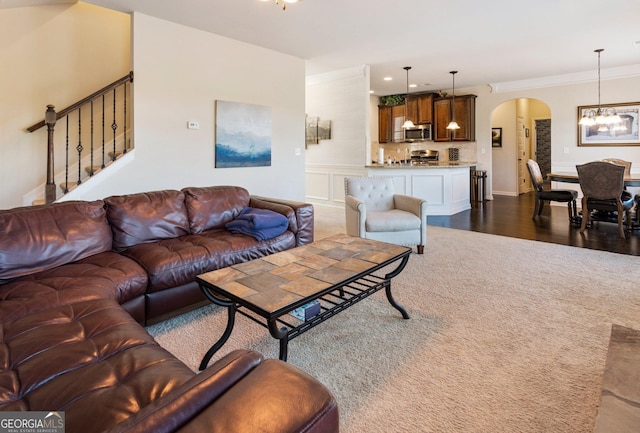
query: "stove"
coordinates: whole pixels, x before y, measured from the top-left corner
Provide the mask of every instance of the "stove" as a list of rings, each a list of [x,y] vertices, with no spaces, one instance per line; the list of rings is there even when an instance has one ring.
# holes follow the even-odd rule
[[[416,150],[411,152],[411,163],[415,165],[425,165],[434,164],[438,162],[439,156],[438,157],[439,152],[435,150]]]

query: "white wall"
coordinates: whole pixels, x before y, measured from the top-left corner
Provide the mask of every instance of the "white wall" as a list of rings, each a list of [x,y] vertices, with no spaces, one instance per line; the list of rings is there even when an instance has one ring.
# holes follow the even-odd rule
[[[304,60],[141,14],[135,13],[133,17],[134,117],[135,160],[120,171],[118,176],[88,192],[83,198],[98,198],[111,195],[169,188],[226,184],[243,186],[253,194],[304,200],[304,110],[305,86]],[[214,114],[215,99],[268,106],[272,108],[272,166],[266,167],[221,169],[214,167]],[[189,120],[199,121],[199,130],[190,130],[186,127]]]
[[[134,157],[107,181],[99,182],[99,175],[73,193],[73,199],[94,199],[116,194],[190,186],[229,184],[244,186],[252,193],[298,200],[304,200],[304,129],[305,65],[302,59],[136,13],[130,27],[130,16],[79,3],[73,6],[46,6],[5,10],[0,14],[2,85],[0,152],[0,207],[7,208],[22,205],[22,195],[45,181],[46,163],[46,132],[41,130],[38,142],[21,129],[42,119],[46,105],[53,102],[61,107],[70,104],[133,70]],[[272,165],[268,167],[214,169],[214,108],[216,99],[270,106],[272,110]],[[95,48],[104,46],[109,60],[95,59]],[[197,120],[200,130],[187,130],[187,120]],[[132,32],[134,49],[129,49]]]
[[[318,117],[322,120],[332,120],[332,140],[320,140],[319,145],[309,145],[306,154],[306,165],[307,201],[319,205],[339,207],[344,203],[344,176],[363,175],[370,141],[370,128],[369,69],[366,65],[353,68],[308,77],[306,87],[306,115]]]
[[[502,167],[492,167],[491,128],[491,117],[494,109],[504,102],[519,98],[537,99],[548,105],[551,112],[552,170],[557,171],[575,170],[575,165],[608,157],[613,157],[633,161],[632,172],[640,173],[640,146],[592,147],[577,147],[577,106],[597,104],[597,83],[591,82],[510,91],[492,94],[489,86],[460,89],[461,93],[473,93],[478,95],[476,103],[476,129],[477,151],[479,167],[489,171],[487,185],[488,193],[491,194],[492,176],[497,174]],[[640,75],[625,78],[602,80],[602,103],[640,102]]]
[[[516,180],[517,172],[515,163],[517,159],[516,130],[516,100],[511,100],[500,105],[492,112],[491,119],[492,127],[498,127],[502,128],[502,147],[491,148],[493,174],[492,181],[493,193],[503,195],[515,195]]]
[[[24,129],[43,119],[47,104],[53,104],[60,110],[130,72],[130,19],[129,15],[83,3],[73,4],[2,9],[0,13],[0,123],[0,208],[9,208],[22,205],[22,195],[46,181],[46,127],[33,133],[28,133]]]

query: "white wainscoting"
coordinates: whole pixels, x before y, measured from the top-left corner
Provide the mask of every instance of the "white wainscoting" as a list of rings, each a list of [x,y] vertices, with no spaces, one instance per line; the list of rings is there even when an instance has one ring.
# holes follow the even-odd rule
[[[366,176],[367,172],[364,166],[334,165],[310,164],[306,164],[305,176],[306,184],[306,201],[315,205],[339,208],[343,208],[345,199],[344,188],[344,178],[351,176]]]
[[[388,176],[393,178],[395,190],[399,193],[421,198],[427,201],[427,215],[452,215],[470,208],[470,170],[468,166],[448,166],[450,167],[390,168],[367,168],[368,176]]]

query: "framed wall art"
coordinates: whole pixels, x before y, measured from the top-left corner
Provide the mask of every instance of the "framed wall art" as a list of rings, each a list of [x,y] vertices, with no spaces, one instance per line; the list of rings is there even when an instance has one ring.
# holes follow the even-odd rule
[[[318,117],[306,116],[305,133],[305,145],[307,146],[311,144],[319,144],[318,137]]]
[[[638,127],[640,115],[640,102],[635,102],[631,103],[609,104],[602,104],[600,107],[604,112],[611,115],[615,113],[620,117],[620,121],[616,123],[601,125],[596,124],[592,125],[580,125],[580,120],[585,116],[595,118],[599,107],[597,105],[589,106],[579,106],[577,112],[578,116],[577,125],[578,146],[640,146],[640,140]]]
[[[496,128],[492,128],[492,147],[502,147],[502,128],[500,127],[494,127]]]
[[[215,114],[215,168],[222,168],[271,166],[272,113],[270,107],[251,104],[217,100]]]

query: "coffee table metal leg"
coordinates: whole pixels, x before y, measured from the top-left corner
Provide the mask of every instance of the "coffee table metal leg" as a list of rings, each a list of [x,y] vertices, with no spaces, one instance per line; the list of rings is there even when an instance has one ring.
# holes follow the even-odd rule
[[[407,312],[405,308],[396,301],[393,297],[391,293],[391,279],[400,274],[405,267],[409,259],[409,255],[406,255],[396,269],[388,274],[385,275],[385,290],[387,298],[390,304],[399,311],[402,315],[403,319],[409,319],[410,317]]]
[[[228,319],[227,324],[225,330],[223,334],[220,338],[207,352],[203,358],[199,367],[200,371],[204,370],[207,366],[212,357],[225,343],[228,339],[233,329],[235,321],[235,303],[221,300],[216,297],[214,302],[212,297],[209,298],[216,304],[222,306],[226,306],[228,309]]]
[[[288,330],[285,328],[278,328],[277,321],[273,319],[268,321],[268,327],[271,335],[275,338],[279,340],[279,359],[283,361],[287,361],[288,349]]]

